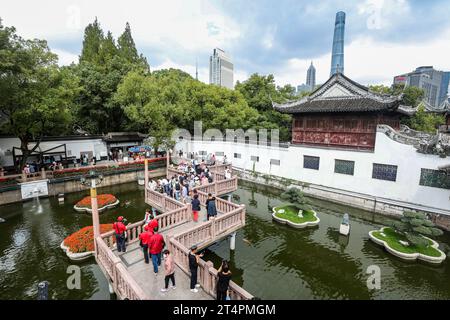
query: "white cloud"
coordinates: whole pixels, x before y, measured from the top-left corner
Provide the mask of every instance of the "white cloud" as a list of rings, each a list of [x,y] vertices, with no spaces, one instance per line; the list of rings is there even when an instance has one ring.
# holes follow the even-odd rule
[[[57,63],[61,66],[65,65],[69,65],[74,62],[75,63],[79,62],[78,61],[78,55],[59,49],[51,49],[53,53],[57,54],[59,59]]]
[[[346,46],[344,50],[345,54],[345,75],[356,81],[360,82],[365,85],[370,84],[380,84],[391,85],[394,76],[404,73],[412,71],[418,66],[427,65],[433,65],[436,69],[446,71],[450,70],[450,61],[448,57],[450,50],[450,41],[443,41],[443,39],[450,39],[450,28],[431,41],[406,44],[398,44],[375,41],[367,37],[359,38]],[[316,75],[317,83],[324,83],[329,77],[331,62],[331,53],[311,59],[292,59],[288,61],[279,69],[273,71],[277,84],[280,85],[288,84],[297,85],[306,82],[306,73],[312,59],[316,68]]]

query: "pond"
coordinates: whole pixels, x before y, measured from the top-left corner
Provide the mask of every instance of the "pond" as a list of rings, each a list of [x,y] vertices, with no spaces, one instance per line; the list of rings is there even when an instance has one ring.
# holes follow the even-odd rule
[[[298,230],[273,222],[271,218],[271,208],[283,203],[277,190],[241,183],[232,200],[247,205],[247,226],[238,232],[235,252],[229,251],[229,241],[225,239],[207,249],[205,258],[211,260],[217,268],[223,258],[229,260],[233,274],[233,280],[258,297],[268,299],[450,299],[450,265],[447,259],[441,266],[433,266],[422,263],[408,263],[393,257],[368,239],[368,232],[385,224],[389,220],[379,215],[318,200],[311,201],[321,220],[319,227],[303,230]],[[66,283],[68,266],[72,265],[59,246],[65,237],[80,228],[91,224],[90,215],[78,213],[73,210],[73,204],[89,193],[88,192],[68,194],[62,205],[53,197],[0,207],[0,216],[7,221],[0,226],[0,299],[36,299],[37,285],[42,280],[49,280],[49,294],[51,299],[115,299],[109,294],[107,281],[93,259],[77,264],[81,269],[81,289],[68,290]],[[143,188],[133,182],[112,187],[100,188],[98,193],[114,193],[121,202],[119,207],[105,211],[100,217],[101,223],[111,222],[119,215],[124,215],[131,222],[141,220],[145,209]],[[366,269],[373,264],[381,269],[381,288],[377,290],[368,290],[366,283],[368,276]],[[351,232],[349,237],[340,236],[338,232],[339,225],[344,213],[350,213]],[[450,237],[447,232],[439,241],[450,244]]]

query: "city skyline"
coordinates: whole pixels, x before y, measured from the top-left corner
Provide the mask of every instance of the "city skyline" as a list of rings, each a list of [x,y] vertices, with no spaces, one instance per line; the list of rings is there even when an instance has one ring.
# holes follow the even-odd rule
[[[59,55],[61,65],[77,60],[81,47],[84,27],[97,16],[104,30],[111,30],[116,38],[122,32],[126,22],[130,23],[138,50],[146,56],[153,70],[173,67],[181,69],[195,77],[197,58],[199,80],[209,83],[209,54],[214,47],[221,47],[233,57],[235,80],[243,81],[253,73],[274,74],[277,85],[302,83],[306,76],[309,61],[313,60],[317,70],[317,83],[324,83],[328,78],[335,13],[344,10],[347,16],[345,73],[350,77],[364,84],[380,84],[390,85],[394,75],[402,74],[422,65],[431,65],[440,70],[450,70],[449,62],[445,55],[450,49],[450,22],[439,14],[450,8],[446,1],[431,1],[424,4],[418,1],[394,0],[377,1],[369,0],[363,2],[347,1],[322,2],[318,3],[283,1],[274,8],[259,3],[230,1],[224,2],[193,1],[187,4],[181,1],[172,1],[168,3],[141,3],[133,5],[108,2],[108,15],[103,10],[106,3],[99,1],[95,3],[81,0],[77,1],[54,3],[48,0],[35,3],[30,1],[10,2],[0,4],[4,25],[14,25],[24,38],[39,38],[48,40],[50,48]],[[55,22],[52,28],[38,22],[49,18]],[[420,19],[428,28],[424,28],[413,22]],[[427,15],[423,15],[424,6],[427,6]],[[281,18],[280,12],[290,12]],[[23,12],[24,3],[29,10]],[[404,52],[415,52],[408,56]],[[40,12],[39,17],[33,12]]]

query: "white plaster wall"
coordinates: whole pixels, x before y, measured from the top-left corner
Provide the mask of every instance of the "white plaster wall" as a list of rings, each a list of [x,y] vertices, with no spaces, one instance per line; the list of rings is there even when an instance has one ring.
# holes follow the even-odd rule
[[[88,140],[68,140],[61,143],[66,143],[66,148],[69,156],[75,156],[76,158],[80,158],[80,152],[93,152],[93,154],[99,161],[101,156],[107,156],[107,150],[106,143],[101,139],[92,139]],[[69,150],[71,151],[71,155],[69,155]]]
[[[440,166],[450,162],[449,158],[444,159],[434,155],[419,154],[414,147],[393,141],[383,133],[377,132],[375,152],[363,152],[301,146],[292,146],[288,148],[282,148],[225,142],[182,141],[177,143],[176,150],[182,149],[189,152],[196,152],[204,150],[210,153],[224,151],[228,159],[236,167],[248,170],[253,170],[253,163],[250,159],[251,156],[259,156],[259,162],[255,162],[255,170],[264,174],[270,174],[297,180],[308,183],[381,198],[450,211],[450,190],[423,186],[419,186],[421,168],[436,169]],[[373,163],[398,165],[396,182],[373,179],[372,174]],[[335,159],[355,161],[354,176],[334,173]],[[318,171],[303,168],[303,155],[320,157],[320,166]],[[270,159],[280,159],[280,166],[270,165]],[[234,153],[241,153],[241,159],[234,158]]]
[[[98,139],[77,140],[55,141],[46,141],[47,143],[62,144],[66,143],[66,149],[69,156],[75,156],[80,159],[80,152],[93,152],[93,155],[97,157],[99,161],[101,156],[107,156],[107,148],[106,144],[102,139],[98,138]],[[11,138],[0,138],[0,150],[2,155],[4,151],[9,150],[12,152],[13,147],[20,147],[20,140],[17,138]],[[0,165],[5,166],[10,166],[14,165],[13,160],[12,153],[10,156],[2,157],[1,156]],[[69,149],[72,152],[69,155]]]

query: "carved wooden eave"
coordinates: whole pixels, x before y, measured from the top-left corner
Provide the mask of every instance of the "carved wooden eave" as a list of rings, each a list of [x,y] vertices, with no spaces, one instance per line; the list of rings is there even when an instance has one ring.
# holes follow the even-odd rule
[[[331,77],[328,81],[308,96],[296,101],[292,101],[284,104],[273,103],[273,107],[277,110],[283,113],[289,113],[293,114],[304,113],[337,112],[360,112],[393,111],[397,112],[402,99],[402,95],[397,96],[385,95],[372,92],[366,87],[353,81],[342,74],[338,73]],[[411,112],[407,107],[403,107],[402,113],[407,114]]]

